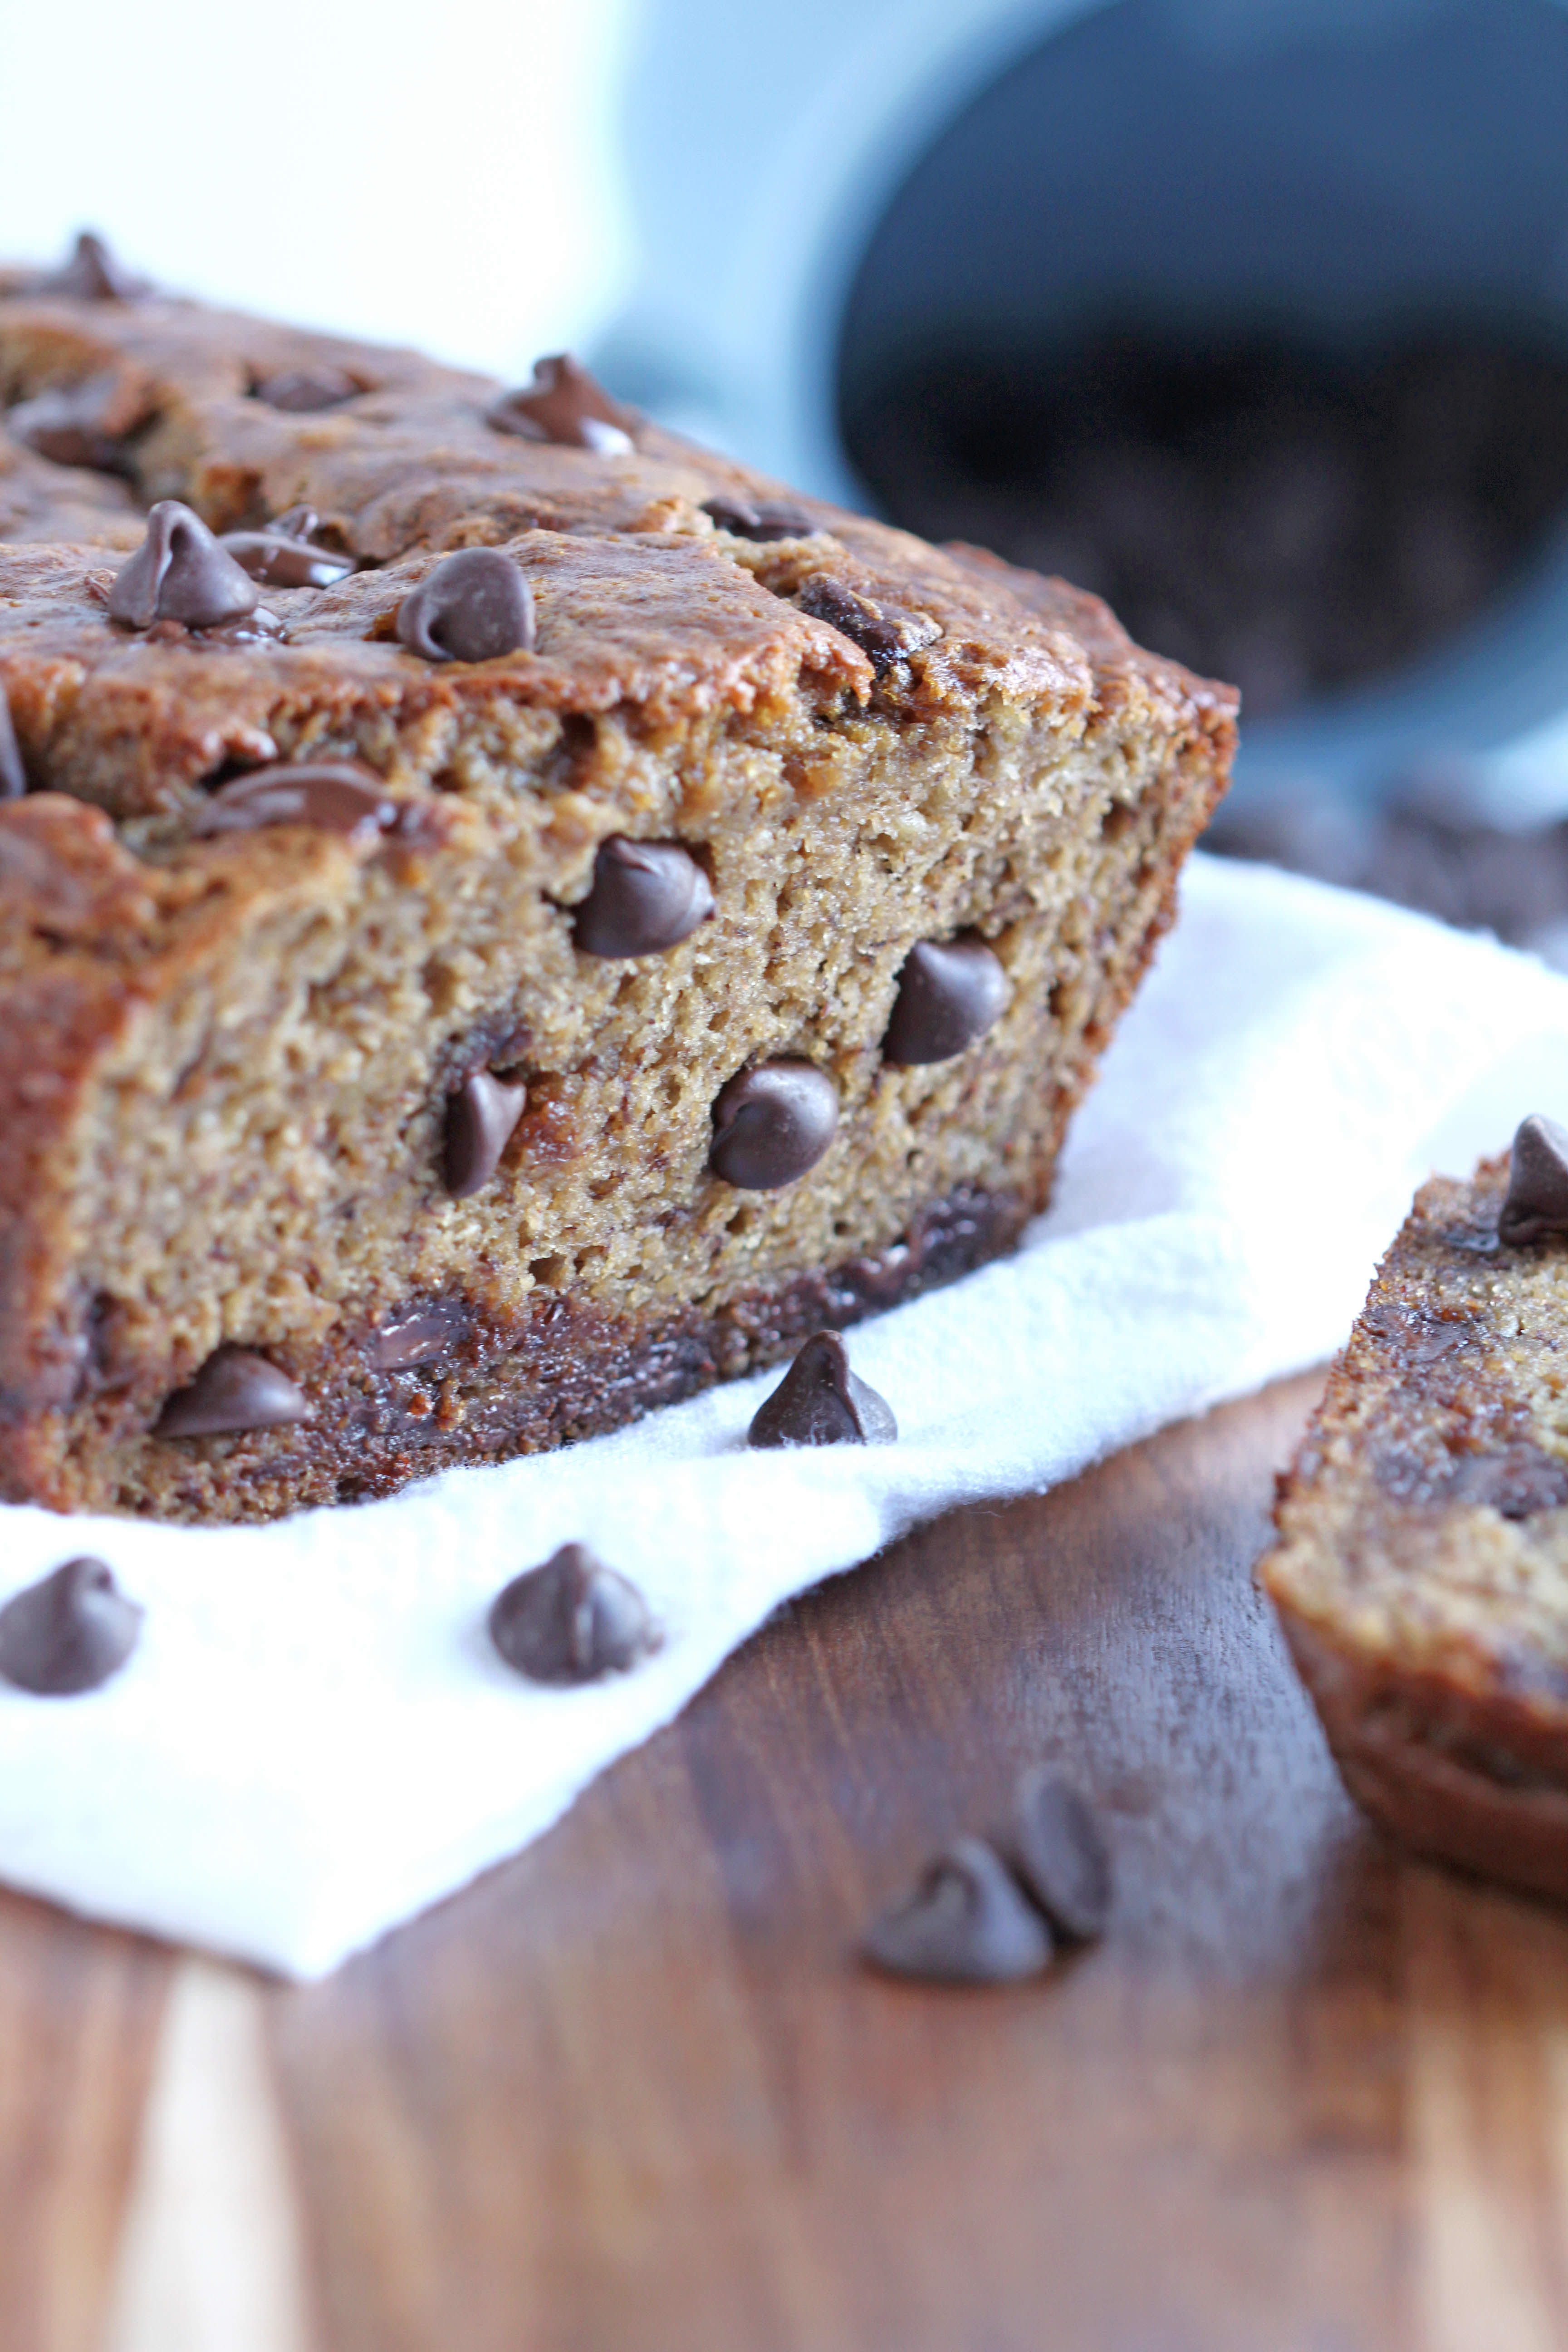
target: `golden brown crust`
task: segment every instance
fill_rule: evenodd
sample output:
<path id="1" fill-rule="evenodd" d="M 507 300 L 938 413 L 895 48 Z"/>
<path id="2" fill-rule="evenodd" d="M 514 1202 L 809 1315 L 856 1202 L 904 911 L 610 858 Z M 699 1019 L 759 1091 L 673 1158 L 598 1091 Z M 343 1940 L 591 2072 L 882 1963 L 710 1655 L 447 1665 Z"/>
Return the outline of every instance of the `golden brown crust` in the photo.
<path id="1" fill-rule="evenodd" d="M 522 439 L 486 422 L 497 385 L 419 358 L 169 301 L 59 301 L 0 278 L 0 388 L 9 402 L 87 385 L 118 438 L 112 478 L 18 456 L 28 528 L 0 551 L 0 671 L 32 791 L 0 820 L 0 1490 L 69 1507 L 246 1517 L 386 1487 L 427 1467 L 558 1442 L 776 1353 L 837 1282 L 845 1318 L 1000 1248 L 1047 1196 L 1066 1120 L 1173 910 L 1179 865 L 1226 783 L 1236 698 L 1137 650 L 1095 599 L 807 500 L 798 537 L 752 540 L 705 509 L 787 499 L 778 487 L 638 421 L 632 452 L 611 456 Z M 184 499 L 216 530 L 259 525 L 302 503 L 358 569 L 326 589 L 262 591 L 278 632 L 116 626 L 106 603 L 137 504 Z M 840 1126 L 819 1170 L 784 1191 L 737 1194 L 710 1167 L 712 1101 L 736 1073 L 773 1056 L 805 1057 L 832 1078 Z M 615 835 L 683 843 L 713 885 L 714 916 L 670 952 L 605 963 L 574 948 L 572 919 Z M 428 663 L 396 639 L 396 611 L 447 550 L 500 547 L 527 576 L 538 613 L 532 648 L 474 665 Z M 942 1066 L 891 1067 L 879 1049 L 910 946 L 972 929 L 992 944 L 1012 992 L 995 1030 Z M 374 770 L 397 822 L 368 841 L 293 825 L 213 836 L 210 795 L 230 775 L 277 761 L 329 758 Z M 159 1437 L 162 1405 L 220 1344 L 263 1351 L 310 1399 L 309 1422 L 219 1440 Z M 442 1137 L 452 1092 L 481 1071 L 504 1072 L 527 1104 L 492 1178 L 472 1199 L 444 1189 Z M 446 1318 L 441 1360 L 389 1375 L 365 1351 L 413 1304 Z M 315 414 L 273 405 L 264 388 L 298 370 L 334 371 L 362 389 Z M 854 617 L 858 597 L 894 631 L 892 657 L 820 614 Z M 979 1202 L 963 1244 L 921 1252 L 954 1202 Z"/>
<path id="2" fill-rule="evenodd" d="M 1410 1218 L 1388 1254 L 1276 1504 L 1279 1542 L 1258 1567 L 1351 1791 L 1397 1836 L 1420 1850 L 1537 1891 L 1568 1896 L 1568 1433 L 1558 1400 L 1568 1384 L 1568 1244 L 1560 1240 L 1509 1250 L 1495 1237 L 1509 1162 L 1484 1162 L 1468 1183 L 1436 1178 L 1419 1192 Z"/>

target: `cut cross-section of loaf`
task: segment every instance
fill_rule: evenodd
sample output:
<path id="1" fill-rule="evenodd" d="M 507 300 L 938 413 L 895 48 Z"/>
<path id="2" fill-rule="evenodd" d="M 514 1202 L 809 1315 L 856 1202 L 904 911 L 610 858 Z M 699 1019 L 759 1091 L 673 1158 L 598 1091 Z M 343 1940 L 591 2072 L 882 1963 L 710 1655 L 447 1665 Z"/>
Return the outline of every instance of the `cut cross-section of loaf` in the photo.
<path id="1" fill-rule="evenodd" d="M 0 671 L 27 791 L 0 810 L 0 1492 L 59 1507 L 238 1518 L 380 1493 L 439 1466 L 551 1446 L 780 1357 L 812 1328 L 845 1323 L 1005 1250 L 1046 1199 L 1068 1118 L 1173 909 L 1179 865 L 1225 784 L 1235 698 L 1132 647 L 1101 604 L 965 549 L 945 551 L 782 490 L 626 415 L 566 371 L 516 396 L 428 362 L 163 301 L 65 299 L 15 279 L 0 305 L 0 378 L 13 402 L 115 421 L 103 529 L 85 542 L 77 469 L 58 467 L 71 542 L 0 548 Z M 253 543 L 258 533 L 330 555 L 315 585 Z M 129 574 L 122 488 L 154 512 Z"/>
<path id="2" fill-rule="evenodd" d="M 1510 1159 L 1483 1163 L 1471 1181 L 1436 1179 L 1425 1186 L 1384 1262 L 1278 1502 L 1279 1541 L 1259 1567 L 1351 1793 L 1409 1845 L 1526 1887 L 1568 1897 L 1568 1159 L 1546 1122 L 1526 1121 Z"/>

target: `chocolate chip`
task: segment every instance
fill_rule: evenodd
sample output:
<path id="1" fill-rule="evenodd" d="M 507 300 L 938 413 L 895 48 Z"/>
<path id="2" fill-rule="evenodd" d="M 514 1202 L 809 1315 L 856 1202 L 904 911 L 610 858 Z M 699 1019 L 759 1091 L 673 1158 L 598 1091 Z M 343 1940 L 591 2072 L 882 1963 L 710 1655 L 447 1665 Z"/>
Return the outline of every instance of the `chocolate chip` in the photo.
<path id="1" fill-rule="evenodd" d="M 1098 1819 L 1086 1800 L 1068 1780 L 1047 1768 L 1036 1768 L 1021 1775 L 1015 1791 L 1011 1828 L 1011 1858 L 1024 1885 L 1058 1932 L 1079 1940 L 1100 1936 L 1110 1916 L 1113 1891 L 1111 1861 Z"/>
<path id="2" fill-rule="evenodd" d="M 263 1356 L 238 1348 L 222 1347 L 209 1357 L 188 1385 L 169 1397 L 153 1433 L 159 1437 L 190 1437 L 242 1432 L 294 1423 L 310 1417 L 310 1408 L 305 1395 L 289 1378 Z"/>
<path id="3" fill-rule="evenodd" d="M 885 1399 L 851 1371 L 844 1341 L 836 1331 L 823 1330 L 811 1337 L 799 1350 L 781 1384 L 763 1402 L 750 1425 L 747 1443 L 753 1447 L 893 1443 L 898 1435 L 896 1420 Z"/>
<path id="4" fill-rule="evenodd" d="M 760 543 L 818 535 L 826 529 L 796 507 L 780 503 L 760 502 L 753 505 L 736 498 L 719 497 L 703 502 L 702 509 L 722 530 Z"/>
<path id="5" fill-rule="evenodd" d="M 36 279 L 34 292 L 78 299 L 134 301 L 151 292 L 149 281 L 131 272 L 116 260 L 102 238 L 89 231 L 78 235 L 71 258 L 60 268 Z"/>
<path id="6" fill-rule="evenodd" d="M 1494 1452 L 1460 1455 L 1456 1459 L 1451 1475 L 1441 1491 L 1442 1499 L 1496 1509 L 1504 1518 L 1518 1521 L 1568 1504 L 1568 1465 L 1531 1443 L 1521 1443 Z"/>
<path id="7" fill-rule="evenodd" d="M 264 584 L 283 587 L 325 587 L 352 573 L 356 569 L 355 558 L 311 544 L 318 520 L 313 509 L 297 508 L 279 517 L 267 530 L 225 533 L 218 542 L 252 578 Z"/>
<path id="8" fill-rule="evenodd" d="M 1017 1981 L 1039 1974 L 1051 1960 L 1053 1947 L 1049 1931 L 995 1852 L 980 1839 L 962 1836 L 930 1863 L 911 1894 L 876 1919 L 864 1939 L 864 1955 L 875 1967 L 898 1975 L 950 1982 L 1000 1983 Z"/>
<path id="9" fill-rule="evenodd" d="M 406 647 L 431 661 L 478 662 L 531 648 L 534 641 L 534 614 L 531 590 L 515 562 L 498 550 L 479 548 L 460 551 L 442 560 L 397 609 L 395 635 Z"/>
<path id="10" fill-rule="evenodd" d="M 210 627 L 254 614 L 258 600 L 256 585 L 190 508 L 175 500 L 160 500 L 149 509 L 145 541 L 116 575 L 107 604 L 111 618 L 132 628 L 147 629 L 159 620 L 175 621 L 193 628 Z"/>
<path id="11" fill-rule="evenodd" d="M 113 429 L 111 421 L 129 415 L 121 380 L 110 373 L 94 376 L 74 385 L 55 387 L 14 405 L 5 415 L 5 428 L 11 437 L 54 463 L 114 473 L 127 471 L 123 435 Z"/>
<path id="12" fill-rule="evenodd" d="M 995 1023 L 1008 1002 L 1011 988 L 1004 968 L 994 951 L 977 938 L 962 937 L 948 942 L 923 941 L 912 948 L 900 971 L 898 992 L 882 1045 L 883 1059 L 899 1066 L 942 1062 L 961 1053 Z"/>
<path id="13" fill-rule="evenodd" d="M 1544 1116 L 1531 1115 L 1521 1122 L 1512 1141 L 1509 1187 L 1498 1223 L 1498 1241 L 1510 1246 L 1533 1242 L 1549 1234 L 1568 1233 L 1568 1130 Z"/>
<path id="14" fill-rule="evenodd" d="M 666 950 L 689 936 L 713 911 L 713 893 L 701 866 L 679 844 L 640 841 L 612 835 L 596 852 L 593 888 L 574 910 L 573 923 L 574 944 L 584 952 L 604 959 L 626 958 Z"/>
<path id="15" fill-rule="evenodd" d="M 358 395 L 364 387 L 345 371 L 331 365 L 319 364 L 307 368 L 279 372 L 255 383 L 252 395 L 278 410 L 289 413 L 315 413 L 331 409 Z"/>
<path id="16" fill-rule="evenodd" d="M 517 1577 L 498 1596 L 489 1613 L 489 1633 L 497 1651 L 507 1664 L 531 1680 L 554 1685 L 575 1685 L 597 1680 L 611 1673 L 626 1672 L 660 1646 L 661 1638 L 640 1591 L 624 1577 L 605 1566 L 583 1544 L 570 1543 L 560 1548 L 545 1563 Z"/>
<path id="17" fill-rule="evenodd" d="M 196 814 L 192 830 L 198 837 L 288 824 L 301 824 L 344 835 L 362 845 L 397 824 L 400 804 L 387 795 L 381 779 L 372 771 L 346 761 L 280 762 L 237 777 L 216 790 Z"/>
<path id="18" fill-rule="evenodd" d="M 470 1073 L 449 1099 L 446 1120 L 444 1169 L 447 1189 L 455 1200 L 468 1197 L 484 1188 L 495 1175 L 506 1145 L 526 1106 L 527 1085 L 503 1082 L 485 1069 Z"/>
<path id="19" fill-rule="evenodd" d="M 20 1591 L 0 1610 L 0 1678 L 40 1696 L 72 1696 L 102 1685 L 124 1664 L 137 1643 L 144 1611 L 118 1589 L 108 1565 L 85 1556 L 68 1561 L 42 1580 Z"/>
<path id="20" fill-rule="evenodd" d="M 563 353 L 540 359 L 535 364 L 533 381 L 526 387 L 503 394 L 486 411 L 486 420 L 493 428 L 531 439 L 587 448 L 601 456 L 628 454 L 633 448 L 633 415 L 615 402 L 572 355 Z"/>
<path id="21" fill-rule="evenodd" d="M 837 1096 L 831 1081 L 810 1063 L 795 1059 L 782 1059 L 739 1073 L 723 1087 L 713 1107 L 714 1136 L 710 1156 L 710 1167 L 724 1181 L 742 1189 L 779 1189 L 803 1177 L 823 1156 L 832 1141 L 837 1119 Z"/>
<path id="22" fill-rule="evenodd" d="M 813 574 L 802 586 L 795 600 L 800 611 L 829 624 L 864 650 L 879 675 L 942 635 L 941 625 L 929 616 L 895 606 L 883 606 L 826 574 Z"/>
<path id="23" fill-rule="evenodd" d="M 437 1301 L 394 1315 L 376 1330 L 372 1339 L 372 1357 L 376 1369 L 384 1371 L 409 1370 L 436 1360 L 447 1351 L 467 1328 L 467 1312 L 454 1302 Z"/>
<path id="24" fill-rule="evenodd" d="M 8 694 L 4 685 L 0 683 L 0 802 L 25 796 L 27 790 L 27 782 L 10 710 Z"/>

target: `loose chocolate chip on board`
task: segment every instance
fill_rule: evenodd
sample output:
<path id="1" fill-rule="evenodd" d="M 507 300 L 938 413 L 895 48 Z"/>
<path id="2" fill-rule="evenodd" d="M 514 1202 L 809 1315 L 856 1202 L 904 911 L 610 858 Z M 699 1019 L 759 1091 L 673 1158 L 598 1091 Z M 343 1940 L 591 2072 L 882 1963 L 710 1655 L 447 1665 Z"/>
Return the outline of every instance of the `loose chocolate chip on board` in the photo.
<path id="1" fill-rule="evenodd" d="M 0 801 L 23 797 L 26 793 L 27 783 L 10 710 L 7 692 L 4 686 L 0 684 Z"/>
<path id="2" fill-rule="evenodd" d="M 163 1438 L 232 1433 L 293 1423 L 311 1417 L 309 1401 L 294 1382 L 268 1359 L 249 1350 L 225 1346 L 209 1357 L 189 1384 L 168 1398 L 153 1434 Z"/>
<path id="3" fill-rule="evenodd" d="M 868 656 L 879 675 L 942 635 L 941 625 L 928 615 L 881 605 L 826 573 L 808 577 L 795 600 L 799 610 L 829 625 L 858 645 Z"/>
<path id="4" fill-rule="evenodd" d="M 993 950 L 978 939 L 962 938 L 948 942 L 921 941 L 911 950 L 900 971 L 898 992 L 882 1045 L 884 1060 L 897 1066 L 918 1066 L 945 1061 L 962 1052 L 994 1024 L 1008 1002 L 1011 989 L 1005 969 Z"/>
<path id="5" fill-rule="evenodd" d="M 1050 1932 L 996 1853 L 980 1839 L 962 1836 L 930 1863 L 911 1894 L 875 1919 L 863 1943 L 864 1957 L 879 1969 L 893 1974 L 932 1980 L 979 1984 L 1016 1982 L 1039 1974 L 1051 1960 L 1053 1947 Z"/>
<path id="6" fill-rule="evenodd" d="M 351 574 L 356 569 L 354 558 L 310 544 L 308 530 L 293 535 L 284 530 L 280 522 L 265 530 L 225 533 L 218 542 L 252 579 L 262 584 L 279 587 L 326 587 Z"/>
<path id="7" fill-rule="evenodd" d="M 257 585 L 189 507 L 174 500 L 159 500 L 149 510 L 145 541 L 116 575 L 107 602 L 110 618 L 136 630 L 150 628 L 158 620 L 174 620 L 192 628 L 215 626 L 255 613 L 258 601 Z"/>
<path id="8" fill-rule="evenodd" d="M 750 1425 L 747 1443 L 754 1448 L 896 1442 L 898 1433 L 895 1417 L 883 1397 L 851 1371 L 844 1341 L 836 1331 L 823 1330 L 811 1337 L 798 1352 L 782 1383 L 762 1405 Z"/>
<path id="9" fill-rule="evenodd" d="M 603 959 L 625 959 L 666 950 L 682 941 L 713 912 L 712 890 L 701 866 L 679 844 L 641 841 L 613 835 L 602 844 L 596 855 L 592 889 L 573 913 L 574 944 L 584 952 Z"/>
<path id="10" fill-rule="evenodd" d="M 468 1198 L 484 1188 L 495 1174 L 507 1143 L 525 1108 L 528 1091 L 525 1083 L 506 1083 L 484 1069 L 470 1073 L 448 1100 L 445 1132 L 444 1168 L 447 1189 L 454 1199 Z"/>
<path id="11" fill-rule="evenodd" d="M 500 396 L 485 414 L 491 427 L 528 438 L 587 448 L 601 456 L 628 454 L 634 447 L 631 414 L 613 400 L 572 355 L 563 353 L 537 360 L 531 384 Z"/>
<path id="12" fill-rule="evenodd" d="M 837 1118 L 837 1096 L 831 1081 L 809 1062 L 782 1059 L 738 1074 L 721 1089 L 713 1108 L 714 1137 L 710 1154 L 710 1167 L 724 1181 L 742 1189 L 773 1190 L 795 1181 L 817 1163 L 832 1142 Z"/>
<path id="13" fill-rule="evenodd" d="M 400 804 L 386 794 L 381 779 L 372 771 L 349 762 L 275 763 L 235 779 L 216 790 L 196 814 L 192 831 L 199 836 L 294 824 L 341 834 L 363 843 L 397 824 Z"/>
<path id="14" fill-rule="evenodd" d="M 152 291 L 149 281 L 129 271 L 116 259 L 102 238 L 93 232 L 82 232 L 78 236 L 70 260 L 35 281 L 34 292 L 75 299 L 135 301 Z"/>
<path id="15" fill-rule="evenodd" d="M 252 395 L 280 412 L 307 414 L 329 410 L 358 395 L 363 387 L 344 371 L 325 363 L 303 369 L 279 372 L 257 383 Z"/>
<path id="16" fill-rule="evenodd" d="M 1544 1116 L 1531 1115 L 1521 1122 L 1512 1141 L 1509 1186 L 1498 1223 L 1498 1241 L 1510 1246 L 1533 1242 L 1550 1234 L 1568 1233 L 1568 1130 Z"/>
<path id="17" fill-rule="evenodd" d="M 0 1610 L 0 1677 L 39 1696 L 73 1696 L 102 1685 L 123 1665 L 137 1643 L 144 1611 L 118 1589 L 109 1567 L 99 1559 L 84 1557 L 69 1560 L 47 1577 L 18 1593 Z"/>
<path id="18" fill-rule="evenodd" d="M 117 414 L 125 415 L 121 384 L 113 373 L 100 373 L 74 385 L 54 387 L 13 406 L 5 415 L 5 429 L 11 437 L 54 463 L 114 473 L 127 470 L 123 438 L 110 427 L 109 420 Z"/>
<path id="19" fill-rule="evenodd" d="M 506 1663 L 529 1679 L 552 1685 L 584 1684 L 628 1670 L 660 1646 L 661 1638 L 640 1591 L 628 1580 L 599 1561 L 584 1546 L 573 1542 L 559 1549 L 547 1562 L 521 1575 L 505 1587 L 493 1604 L 489 1622 L 493 1645 Z"/>
<path id="20" fill-rule="evenodd" d="M 703 502 L 702 509 L 722 530 L 760 543 L 818 535 L 826 529 L 795 506 L 763 501 L 753 505 L 736 498 L 718 497 Z"/>
<path id="21" fill-rule="evenodd" d="M 397 609 L 396 637 L 407 647 L 430 661 L 479 662 L 531 648 L 535 638 L 532 592 L 515 562 L 498 550 L 474 547 L 444 558 Z"/>
<path id="22" fill-rule="evenodd" d="M 1110 1857 L 1098 1818 L 1080 1792 L 1060 1775 L 1044 1767 L 1023 1773 L 1015 1790 L 1011 1827 L 1012 1860 L 1024 1886 L 1059 1933 L 1076 1939 L 1090 1939 L 1102 1934 L 1112 1905 L 1113 1879 Z"/>

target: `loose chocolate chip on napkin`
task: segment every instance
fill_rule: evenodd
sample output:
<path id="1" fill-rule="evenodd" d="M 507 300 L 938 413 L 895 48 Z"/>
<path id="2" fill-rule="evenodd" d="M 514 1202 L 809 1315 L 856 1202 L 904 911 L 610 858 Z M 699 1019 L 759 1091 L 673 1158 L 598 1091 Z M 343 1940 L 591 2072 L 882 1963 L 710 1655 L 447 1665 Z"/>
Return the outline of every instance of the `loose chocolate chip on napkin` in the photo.
<path id="1" fill-rule="evenodd" d="M 69 1560 L 47 1578 L 17 1593 L 0 1612 L 0 1678 L 40 1696 L 72 1696 L 100 1686 L 123 1665 L 137 1643 L 144 1611 L 119 1590 L 109 1568 L 100 1559 L 84 1557 Z"/>
<path id="2" fill-rule="evenodd" d="M 851 1370 L 844 1340 L 837 1332 L 824 1329 L 808 1339 L 797 1354 L 783 1381 L 761 1407 L 749 1426 L 748 1444 L 756 1448 L 843 1444 L 886 1444 L 897 1441 L 896 1417 L 883 1398 Z"/>
<path id="3" fill-rule="evenodd" d="M 994 1850 L 976 1837 L 957 1838 L 929 1864 L 910 1895 L 875 1919 L 863 1942 L 864 1956 L 878 1969 L 899 1975 L 950 1982 L 1007 1983 L 1035 1977 L 1046 1969 L 1054 1952 L 1050 1932 Z"/>
<path id="4" fill-rule="evenodd" d="M 1498 1241 L 1510 1245 L 1530 1243 L 1553 1233 L 1568 1233 L 1568 1130 L 1544 1116 L 1531 1115 L 1520 1123 L 1512 1142 L 1509 1187 L 1498 1221 Z"/>
<path id="5" fill-rule="evenodd" d="M 529 1679 L 555 1685 L 595 1682 L 612 1673 L 625 1673 L 660 1646 L 662 1638 L 638 1590 L 624 1577 L 603 1564 L 583 1544 L 570 1543 L 560 1548 L 549 1560 L 512 1580 L 496 1599 L 489 1617 L 492 1642 L 505 1662 Z"/>

